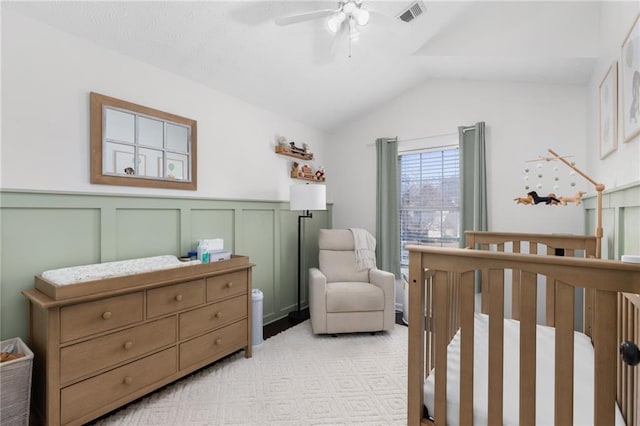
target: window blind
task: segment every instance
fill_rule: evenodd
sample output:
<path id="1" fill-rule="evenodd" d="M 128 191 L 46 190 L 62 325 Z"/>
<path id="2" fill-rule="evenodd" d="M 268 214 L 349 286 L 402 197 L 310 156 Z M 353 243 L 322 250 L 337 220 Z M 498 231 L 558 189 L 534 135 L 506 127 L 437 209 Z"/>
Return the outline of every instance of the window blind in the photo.
<path id="1" fill-rule="evenodd" d="M 458 247 L 459 237 L 460 187 L 459 164 L 459 149 L 455 147 L 418 152 L 404 153 L 398 156 L 401 188 L 400 211 L 401 267 L 408 267 L 408 253 L 405 249 L 406 245 L 415 244 Z"/>

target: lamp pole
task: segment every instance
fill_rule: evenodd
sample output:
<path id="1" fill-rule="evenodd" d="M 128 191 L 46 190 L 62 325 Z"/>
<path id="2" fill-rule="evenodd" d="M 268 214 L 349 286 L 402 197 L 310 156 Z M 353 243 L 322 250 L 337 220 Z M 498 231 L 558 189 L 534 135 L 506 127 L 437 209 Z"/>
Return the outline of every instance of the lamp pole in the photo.
<path id="1" fill-rule="evenodd" d="M 312 218 L 312 212 L 308 210 L 305 210 L 305 215 L 298 215 L 298 238 L 297 261 L 297 311 L 291 311 L 288 316 L 290 320 L 296 322 L 300 322 L 305 320 L 309 318 L 308 311 L 303 312 L 301 309 L 301 283 L 302 279 L 301 274 L 301 249 L 302 241 L 301 243 L 302 227 L 302 219 L 307 218 Z"/>

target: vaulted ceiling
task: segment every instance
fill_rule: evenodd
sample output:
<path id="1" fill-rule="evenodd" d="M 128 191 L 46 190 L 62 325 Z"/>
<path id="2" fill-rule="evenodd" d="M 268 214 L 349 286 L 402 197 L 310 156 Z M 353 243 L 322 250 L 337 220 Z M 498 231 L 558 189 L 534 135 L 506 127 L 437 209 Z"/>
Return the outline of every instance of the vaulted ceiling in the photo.
<path id="1" fill-rule="evenodd" d="M 327 30 L 327 17 L 280 27 L 274 23 L 275 18 L 322 9 L 337 9 L 337 1 L 318 1 L 86 2 L 2 2 L 2 6 L 98 44 L 320 129 L 331 131 L 430 79 L 462 79 L 569 84 L 584 84 L 589 80 L 595 60 L 599 55 L 599 26 L 601 9 L 608 2 L 586 1 L 551 2 L 531 1 L 455 1 L 423 2 L 424 12 L 407 25 L 396 17 L 415 2 L 363 0 L 363 6 L 373 11 L 369 24 L 361 29 L 358 39 L 351 41 L 347 31 L 335 36 Z"/>

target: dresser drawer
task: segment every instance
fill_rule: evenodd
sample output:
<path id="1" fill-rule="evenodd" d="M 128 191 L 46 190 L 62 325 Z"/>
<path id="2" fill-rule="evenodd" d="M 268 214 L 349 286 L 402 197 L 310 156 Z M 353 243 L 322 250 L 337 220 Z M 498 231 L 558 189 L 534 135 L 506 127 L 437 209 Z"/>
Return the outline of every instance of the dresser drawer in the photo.
<path id="1" fill-rule="evenodd" d="M 176 372 L 176 347 L 166 350 L 102 374 L 92 378 L 62 389 L 60 402 L 61 410 L 61 423 L 65 424 L 100 409 L 105 406 L 173 374 Z"/>
<path id="2" fill-rule="evenodd" d="M 70 306 L 62 308 L 60 315 L 61 329 L 60 333 L 61 343 L 142 321 L 143 317 L 143 292 L 138 292 Z"/>
<path id="3" fill-rule="evenodd" d="M 180 370 L 200 362 L 210 359 L 213 361 L 215 356 L 220 356 L 243 348 L 248 344 L 247 339 L 247 320 L 243 320 L 223 328 L 193 339 L 180 345 Z"/>
<path id="4" fill-rule="evenodd" d="M 247 317 L 247 296 L 243 295 L 225 301 L 216 303 L 184 313 L 180 314 L 179 327 L 180 331 L 179 335 L 181 340 L 188 338 L 206 331 L 215 329 L 243 318 Z"/>
<path id="5" fill-rule="evenodd" d="M 246 270 L 226 274 L 207 278 L 207 302 L 211 302 L 226 297 L 246 293 L 248 288 L 248 274 Z"/>
<path id="6" fill-rule="evenodd" d="M 147 319 L 174 312 L 204 303 L 204 279 L 153 289 L 147 291 Z"/>
<path id="7" fill-rule="evenodd" d="M 176 318 L 173 316 L 118 332 L 60 349 L 60 382 L 64 383 L 92 373 L 163 347 L 176 341 Z"/>

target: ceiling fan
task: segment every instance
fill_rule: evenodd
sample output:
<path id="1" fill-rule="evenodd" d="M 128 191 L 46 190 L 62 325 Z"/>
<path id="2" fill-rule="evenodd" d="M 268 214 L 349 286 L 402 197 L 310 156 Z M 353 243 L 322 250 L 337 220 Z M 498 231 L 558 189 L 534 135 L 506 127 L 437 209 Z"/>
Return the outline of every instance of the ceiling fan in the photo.
<path id="1" fill-rule="evenodd" d="M 275 20 L 276 24 L 283 26 L 320 18 L 331 16 L 327 22 L 327 25 L 330 31 L 336 34 L 343 24 L 364 26 L 369 22 L 370 12 L 362 6 L 362 0 L 339 0 L 338 9 L 322 9 L 279 18 Z"/>
<path id="2" fill-rule="evenodd" d="M 358 27 L 366 26 L 369 22 L 371 13 L 377 13 L 376 11 L 363 7 L 363 0 L 339 0 L 337 9 L 324 9 L 307 12 L 284 17 L 276 18 L 275 21 L 276 25 L 284 26 L 317 19 L 328 17 L 327 26 L 330 32 L 337 34 L 342 31 L 347 30 L 349 34 L 349 57 L 351 57 L 351 41 L 357 39 L 359 35 Z"/>

